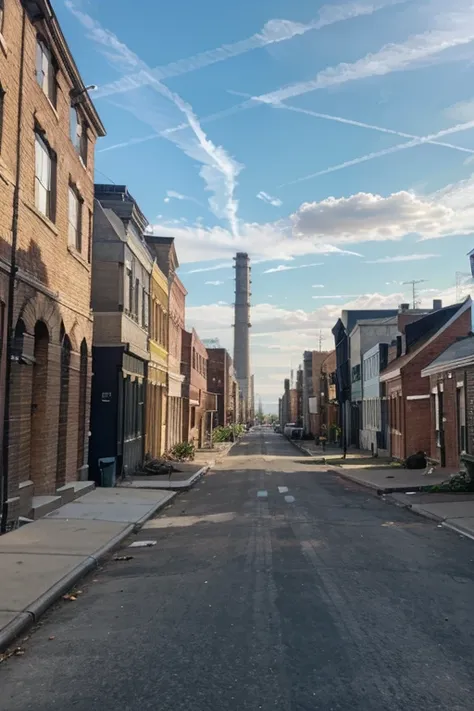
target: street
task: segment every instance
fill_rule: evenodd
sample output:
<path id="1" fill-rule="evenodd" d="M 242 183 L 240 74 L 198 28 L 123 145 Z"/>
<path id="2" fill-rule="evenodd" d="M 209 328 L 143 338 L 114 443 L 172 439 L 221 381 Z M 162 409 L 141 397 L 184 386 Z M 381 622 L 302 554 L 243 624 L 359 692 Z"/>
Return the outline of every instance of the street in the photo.
<path id="1" fill-rule="evenodd" d="M 78 711 L 246 711 L 320 711 L 466 710 L 474 708 L 474 638 L 472 621 L 474 592 L 474 543 L 405 510 L 389 504 L 331 473 L 317 468 L 282 437 L 267 429 L 247 434 L 215 469 L 147 524 L 132 540 L 157 540 L 155 547 L 122 549 L 118 556 L 134 556 L 129 560 L 111 560 L 85 580 L 75 601 L 62 601 L 45 616 L 24 647 L 25 653 L 0 665 L 0 711 L 45 711 L 74 708 Z"/>

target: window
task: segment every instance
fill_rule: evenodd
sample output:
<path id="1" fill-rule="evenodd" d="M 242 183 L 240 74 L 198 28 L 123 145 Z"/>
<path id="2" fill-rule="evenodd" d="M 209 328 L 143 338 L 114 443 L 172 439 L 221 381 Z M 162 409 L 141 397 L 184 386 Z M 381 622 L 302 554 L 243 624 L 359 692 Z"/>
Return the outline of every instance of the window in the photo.
<path id="1" fill-rule="evenodd" d="M 39 132 L 35 132 L 35 207 L 46 216 L 52 220 L 54 219 L 54 182 L 55 174 L 53 156 L 51 151 Z"/>
<path id="2" fill-rule="evenodd" d="M 138 277 L 135 281 L 135 296 L 134 313 L 137 320 L 138 322 L 139 313 L 140 291 L 140 283 Z"/>
<path id="3" fill-rule="evenodd" d="M 143 287 L 142 300 L 142 325 L 147 329 L 149 325 L 149 295 Z"/>
<path id="4" fill-rule="evenodd" d="M 69 197 L 68 220 L 68 237 L 69 245 L 74 247 L 77 251 L 81 252 L 82 250 L 81 218 L 82 206 L 80 198 L 75 189 L 71 186 L 69 186 Z"/>
<path id="5" fill-rule="evenodd" d="M 71 106 L 70 111 L 70 137 L 76 151 L 86 166 L 87 163 L 87 131 L 85 123 L 81 121 L 78 111 L 74 106 Z"/>
<path id="6" fill-rule="evenodd" d="M 128 289 L 127 288 L 128 295 L 127 309 L 130 314 L 132 312 L 133 302 L 133 283 L 132 270 L 127 268 L 127 279 L 128 285 L 127 283 Z"/>
<path id="7" fill-rule="evenodd" d="M 0 83 L 0 153 L 2 146 L 3 128 L 4 108 L 4 101 L 5 93 Z M 2 0 L 0 0 L 0 32 L 1 30 L 2 6 L 1 4 Z"/>
<path id="8" fill-rule="evenodd" d="M 38 37 L 36 48 L 36 75 L 38 84 L 54 106 L 56 103 L 56 73 L 51 52 L 43 40 Z"/>
<path id="9" fill-rule="evenodd" d="M 93 230 L 93 212 L 89 208 L 88 215 L 88 250 L 87 257 L 89 264 L 91 261 L 92 250 Z"/>

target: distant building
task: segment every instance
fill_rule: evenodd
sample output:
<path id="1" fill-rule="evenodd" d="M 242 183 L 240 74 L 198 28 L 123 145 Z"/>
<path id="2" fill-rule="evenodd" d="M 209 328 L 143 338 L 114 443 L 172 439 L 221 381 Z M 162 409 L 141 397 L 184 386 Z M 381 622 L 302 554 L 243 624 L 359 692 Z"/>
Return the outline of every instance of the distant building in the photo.
<path id="1" fill-rule="evenodd" d="M 238 386 L 233 367 L 232 359 L 226 349 L 220 348 L 211 348 L 207 347 L 208 356 L 207 387 L 208 391 L 217 394 L 217 411 L 214 418 L 213 426 L 224 426 L 238 421 Z"/>
<path id="2" fill-rule="evenodd" d="M 212 416 L 217 410 L 217 398 L 216 394 L 208 392 L 207 384 L 208 370 L 208 353 L 194 329 L 190 332 L 183 330 L 182 335 L 182 372 L 184 376 L 183 389 L 183 428 L 182 441 L 193 441 L 199 448 L 203 447 L 205 443 L 209 442 L 212 430 Z"/>

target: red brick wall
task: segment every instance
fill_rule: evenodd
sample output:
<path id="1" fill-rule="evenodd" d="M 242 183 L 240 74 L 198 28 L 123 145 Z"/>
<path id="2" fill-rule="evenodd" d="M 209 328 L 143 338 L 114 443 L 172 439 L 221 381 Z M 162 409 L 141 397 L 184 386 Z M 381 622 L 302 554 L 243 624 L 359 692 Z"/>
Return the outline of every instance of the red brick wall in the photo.
<path id="1" fill-rule="evenodd" d="M 19 482 L 31 479 L 35 482 L 35 494 L 54 493 L 56 485 L 60 374 L 59 361 L 61 335 L 68 334 L 72 345 L 67 414 L 65 451 L 65 481 L 77 478 L 79 459 L 87 462 L 91 368 L 84 383 L 78 376 L 78 353 L 84 339 L 91 354 L 92 320 L 90 309 L 91 274 L 89 258 L 90 216 L 93 208 L 94 147 L 97 136 L 89 116 L 83 115 L 88 124 L 87 167 L 82 164 L 70 139 L 70 94 L 73 84 L 59 49 L 55 44 L 46 20 L 34 25 L 27 19 L 25 36 L 23 106 L 21 118 L 21 159 L 17 262 L 19 269 L 15 292 L 14 323 L 20 315 L 26 326 L 24 352 L 33 353 L 35 324 L 40 320 L 46 325 L 49 342 L 43 346 L 46 365 L 14 365 L 11 381 L 12 391 L 10 466 L 10 496 L 17 494 Z M 21 55 L 22 5 L 19 0 L 6 0 L 3 29 L 6 51 L 0 46 L 0 82 L 5 93 L 3 126 L 0 154 L 0 257 L 8 262 L 10 257 L 13 199 L 18 138 L 19 88 Z M 57 156 L 55 215 L 52 221 L 37 211 L 35 205 L 35 122 L 41 128 L 48 143 Z M 38 31 L 48 40 L 58 66 L 57 79 L 57 100 L 54 108 L 36 81 L 36 39 Z M 80 252 L 68 244 L 69 181 L 75 185 L 82 199 L 82 248 Z M 6 279 L 0 274 L 0 300 L 5 302 Z M 79 386 L 86 388 L 86 397 L 80 397 Z"/>

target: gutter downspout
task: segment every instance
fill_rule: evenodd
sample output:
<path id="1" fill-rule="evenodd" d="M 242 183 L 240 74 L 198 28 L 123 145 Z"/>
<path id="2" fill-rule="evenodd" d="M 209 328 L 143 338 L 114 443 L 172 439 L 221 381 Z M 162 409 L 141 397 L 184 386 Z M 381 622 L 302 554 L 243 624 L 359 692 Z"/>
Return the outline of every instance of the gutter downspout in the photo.
<path id="1" fill-rule="evenodd" d="M 169 385 L 170 381 L 169 369 L 170 359 L 170 308 L 171 290 L 174 282 L 175 272 L 171 270 L 168 265 L 169 270 L 168 275 L 168 297 L 167 302 L 168 318 L 167 341 L 167 416 L 166 439 L 165 451 L 170 449 L 170 415 L 170 398 L 169 393 L 170 389 Z"/>
<path id="2" fill-rule="evenodd" d="M 18 101 L 17 141 L 15 186 L 13 195 L 12 240 L 8 290 L 6 356 L 5 379 L 5 395 L 2 451 L 1 494 L 2 506 L 0 526 L 0 534 L 5 533 L 7 529 L 9 494 L 9 457 L 10 435 L 10 414 L 11 396 L 10 387 L 14 334 L 14 302 L 15 282 L 17 270 L 16 259 L 18 236 L 20 189 L 21 167 L 21 149 L 23 106 L 23 95 L 25 52 L 25 40 L 27 16 L 25 7 L 23 7 L 22 25 L 20 51 L 20 61 Z"/>

